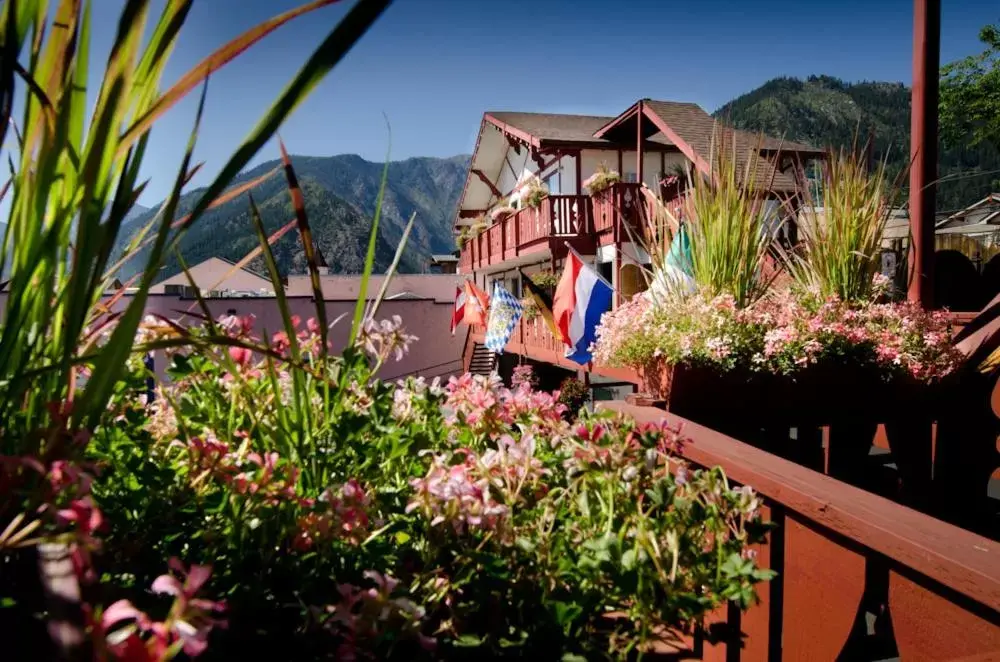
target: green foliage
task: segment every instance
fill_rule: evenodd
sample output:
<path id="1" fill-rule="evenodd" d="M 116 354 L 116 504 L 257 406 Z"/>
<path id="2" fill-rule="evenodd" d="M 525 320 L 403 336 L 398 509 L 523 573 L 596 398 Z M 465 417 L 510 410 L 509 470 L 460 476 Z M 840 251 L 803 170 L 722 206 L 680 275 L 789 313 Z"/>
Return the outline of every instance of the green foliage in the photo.
<path id="1" fill-rule="evenodd" d="M 60 652 L 42 650 L 29 629 L 14 647 L 48 657 L 107 659 L 100 611 L 66 598 L 43 604 L 38 580 L 59 582 L 60 596 L 75 593 L 74 580 L 83 585 L 82 594 L 89 596 L 97 579 L 92 563 L 102 518 L 89 493 L 88 467 L 83 463 L 94 428 L 108 418 L 108 407 L 135 387 L 131 377 L 143 368 L 134 344 L 163 348 L 185 342 L 174 327 L 161 325 L 151 338 L 143 313 L 149 289 L 168 254 L 222 197 L 229 180 L 248 164 L 281 124 L 376 19 L 386 3 L 363 0 L 328 35 L 207 187 L 189 197 L 185 217 L 172 227 L 184 185 L 200 166 L 191 161 L 206 101 L 206 79 L 279 26 L 335 0 L 313 0 L 252 28 L 221 47 L 164 91 L 160 82 L 192 4 L 190 0 L 167 0 L 154 14 L 145 0 L 124 1 L 102 77 L 91 80 L 91 2 L 6 1 L 0 9 L 0 40 L 4 53 L 0 67 L 0 142 L 7 148 L 11 177 L 0 196 L 11 195 L 0 254 L 0 271 L 8 273 L 0 350 L 0 562 L 9 571 L 0 576 L 0 602 L 15 606 L 14 617 L 61 622 Z M 135 203 L 147 184 L 139 179 L 150 133 L 159 118 L 198 86 L 202 93 L 184 155 L 171 181 L 171 193 L 125 251 L 129 255 L 140 241 L 145 244 L 131 297 L 103 302 L 117 269 L 112 263 L 124 224 L 141 211 Z M 182 618 L 203 618 L 191 598 L 199 588 L 188 586 L 189 593 L 173 603 L 162 635 Z M 142 473 L 151 469 L 140 453 L 123 453 L 118 460 Z M 44 554 L 61 555 L 59 575 L 32 554 L 45 542 Z M 182 645 L 175 631 L 163 645 L 155 659 L 169 659 Z M 93 633 L 78 629 L 86 607 Z M 163 576 L 161 584 L 173 586 L 177 579 Z M 96 92 L 88 115 L 88 89 Z M 73 575 L 62 563 L 71 556 Z"/>
<path id="2" fill-rule="evenodd" d="M 870 136 L 873 142 L 872 160 L 886 163 L 886 178 L 894 181 L 909 166 L 910 89 L 899 83 L 877 82 L 848 83 L 828 76 L 812 76 L 807 79 L 777 78 L 721 107 L 714 115 L 738 128 L 756 131 L 817 146 L 851 150 L 866 142 Z M 939 182 L 937 196 L 939 210 L 959 210 L 1000 187 L 1000 147 L 981 142 L 974 146 L 959 144 L 948 146 L 939 153 Z"/>
<path id="3" fill-rule="evenodd" d="M 664 636 L 660 628 L 687 630 L 728 599 L 744 610 L 755 601 L 754 585 L 772 576 L 755 564 L 748 545 L 761 542 L 768 526 L 759 517 L 760 502 L 751 490 L 730 488 L 721 470 L 692 471 L 678 457 L 682 436 L 669 425 L 643 426 L 610 415 L 588 416 L 571 425 L 562 419 L 564 407 L 524 386 L 508 391 L 496 381 L 466 375 L 443 388 L 415 380 L 394 387 L 372 379 L 372 371 L 397 348 L 382 325 L 373 324 L 361 340 L 367 352 L 349 351 L 343 356 L 323 356 L 316 335 L 300 330 L 301 367 L 267 356 L 254 360 L 206 346 L 174 356 L 171 377 L 148 418 L 132 396 L 143 375 L 121 384 L 114 408 L 91 445 L 92 459 L 102 467 L 93 491 L 110 527 L 102 568 L 111 582 L 107 590 L 146 609 L 156 606 L 144 590 L 172 555 L 215 566 L 209 592 L 229 601 L 229 629 L 214 632 L 208 657 L 222 659 L 272 652 L 284 659 L 315 659 L 320 651 L 371 655 L 376 659 L 464 659 L 471 651 L 488 658 L 623 658 Z M 250 340 L 243 321 L 223 320 L 234 336 Z"/>
<path id="4" fill-rule="evenodd" d="M 983 52 L 948 64 L 941 68 L 940 107 L 940 124 L 942 137 L 946 144 L 959 147 L 965 146 L 974 147 L 985 142 L 1000 150 L 1000 24 L 985 25 L 979 33 L 979 39 L 986 47 Z"/>
<path id="5" fill-rule="evenodd" d="M 561 275 L 549 269 L 544 269 L 540 271 L 529 275 L 532 282 L 539 287 L 545 289 L 552 290 L 557 286 Z"/>
<path id="6" fill-rule="evenodd" d="M 576 378 L 570 377 L 564 380 L 560 385 L 559 390 L 559 402 L 565 404 L 569 412 L 576 414 L 580 413 L 590 396 L 589 388 L 580 380 Z"/>

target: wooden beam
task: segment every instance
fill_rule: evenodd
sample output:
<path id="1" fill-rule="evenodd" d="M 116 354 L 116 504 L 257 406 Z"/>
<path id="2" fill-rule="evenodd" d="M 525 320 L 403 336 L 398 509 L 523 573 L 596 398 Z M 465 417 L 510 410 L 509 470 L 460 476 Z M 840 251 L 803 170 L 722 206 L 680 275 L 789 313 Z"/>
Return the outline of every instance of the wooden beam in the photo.
<path id="1" fill-rule="evenodd" d="M 503 198 L 502 194 L 493 182 L 478 168 L 473 168 L 469 171 L 476 175 L 490 190 L 497 199 Z"/>
<path id="2" fill-rule="evenodd" d="M 909 276 L 908 299 L 926 308 L 933 307 L 933 273 L 935 246 L 935 224 L 937 159 L 940 41 L 940 0 L 914 0 L 913 59 L 913 81 L 911 95 L 911 158 L 909 204 L 911 239 L 909 255 Z"/>
<path id="3" fill-rule="evenodd" d="M 501 121 L 492 115 L 488 113 L 484 115 L 484 120 L 493 125 L 510 138 L 513 137 L 527 145 L 536 147 L 540 146 L 537 138 L 517 128 L 507 124 Z"/>

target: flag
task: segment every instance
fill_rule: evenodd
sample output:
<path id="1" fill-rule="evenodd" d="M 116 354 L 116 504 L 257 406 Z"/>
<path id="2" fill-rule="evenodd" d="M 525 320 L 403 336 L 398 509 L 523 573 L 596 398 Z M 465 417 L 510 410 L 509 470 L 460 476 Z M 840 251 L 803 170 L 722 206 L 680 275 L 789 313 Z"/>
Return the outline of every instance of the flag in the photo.
<path id="1" fill-rule="evenodd" d="M 592 358 L 589 348 L 596 338 L 596 329 L 603 314 L 611 308 L 613 289 L 598 273 L 584 263 L 580 256 L 571 250 L 567 256 L 563 274 L 556 290 L 553 305 L 553 314 L 562 340 L 567 347 L 566 357 L 582 365 L 589 363 Z"/>
<path id="2" fill-rule="evenodd" d="M 696 288 L 692 272 L 692 262 L 690 242 L 685 225 L 681 224 L 672 240 L 662 270 L 654 276 L 651 289 L 657 294 L 662 295 L 672 292 L 692 293 Z"/>
<path id="3" fill-rule="evenodd" d="M 541 316 L 545 322 L 555 338 L 560 339 L 562 336 L 555 322 L 552 309 L 552 302 L 550 297 L 526 275 L 521 270 L 522 283 L 527 293 L 535 303 Z"/>
<path id="4" fill-rule="evenodd" d="M 494 283 L 494 291 L 490 308 L 484 345 L 497 354 L 501 353 L 509 340 L 517 323 L 523 312 L 523 308 L 519 300 L 510 293 L 498 281 Z"/>
<path id="5" fill-rule="evenodd" d="M 464 321 L 466 300 L 467 300 L 467 296 L 463 288 L 457 286 L 452 318 L 451 321 L 451 333 L 454 337 L 458 324 Z"/>
<path id="6" fill-rule="evenodd" d="M 466 281 L 465 285 L 466 301 L 463 317 L 465 323 L 471 327 L 485 327 L 487 320 L 487 313 L 489 305 L 489 296 L 481 290 L 471 281 Z"/>

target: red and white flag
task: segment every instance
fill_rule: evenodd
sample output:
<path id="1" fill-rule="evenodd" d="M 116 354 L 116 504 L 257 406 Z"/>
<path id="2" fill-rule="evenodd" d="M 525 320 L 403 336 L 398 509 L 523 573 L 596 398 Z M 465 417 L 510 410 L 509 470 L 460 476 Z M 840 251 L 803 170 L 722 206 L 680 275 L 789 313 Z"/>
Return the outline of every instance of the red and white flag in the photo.
<path id="1" fill-rule="evenodd" d="M 456 291 L 456 296 L 454 304 L 453 315 L 451 321 L 451 334 L 454 335 L 458 324 L 463 321 L 465 316 L 466 294 L 463 288 L 457 286 Z"/>

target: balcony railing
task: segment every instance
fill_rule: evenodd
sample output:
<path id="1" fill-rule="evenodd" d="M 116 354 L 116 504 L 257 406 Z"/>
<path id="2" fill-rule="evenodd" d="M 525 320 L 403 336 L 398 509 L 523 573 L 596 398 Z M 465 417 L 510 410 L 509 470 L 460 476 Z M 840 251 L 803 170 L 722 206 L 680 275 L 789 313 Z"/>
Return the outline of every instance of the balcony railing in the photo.
<path id="1" fill-rule="evenodd" d="M 641 192 L 641 185 L 636 183 L 617 183 L 593 197 L 593 207 L 594 229 L 602 245 L 612 243 L 615 239 L 628 242 L 630 235 L 642 229 L 643 219 L 642 207 L 647 203 Z"/>
<path id="2" fill-rule="evenodd" d="M 480 234 L 466 242 L 461 251 L 460 266 L 464 272 L 488 267 L 524 254 L 553 248 L 552 242 L 591 236 L 593 227 L 591 200 L 589 196 L 566 195 L 550 195 L 544 199 L 538 208 L 526 208 L 496 222 Z"/>
<path id="3" fill-rule="evenodd" d="M 579 369 L 579 365 L 565 358 L 565 346 L 552 333 L 542 317 L 527 320 L 522 317 L 514 331 L 505 349 L 506 352 L 519 354 L 536 360 L 555 364 L 570 370 Z M 597 365 L 590 366 L 593 372 L 625 382 L 638 383 L 638 378 L 634 371 Z M 485 341 L 485 328 L 474 328 L 470 330 L 470 341 L 482 345 Z"/>

